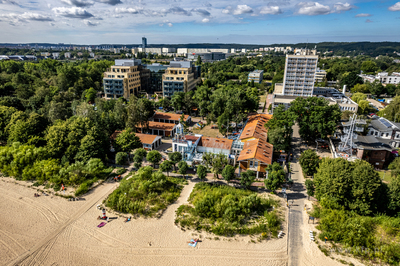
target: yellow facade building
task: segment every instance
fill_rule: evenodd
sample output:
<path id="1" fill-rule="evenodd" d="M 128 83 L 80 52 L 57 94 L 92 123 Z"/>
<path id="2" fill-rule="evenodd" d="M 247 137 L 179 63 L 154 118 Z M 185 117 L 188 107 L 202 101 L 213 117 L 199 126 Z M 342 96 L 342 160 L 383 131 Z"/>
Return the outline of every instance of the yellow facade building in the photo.
<path id="1" fill-rule="evenodd" d="M 123 97 L 126 99 L 129 99 L 131 95 L 136 95 L 141 88 L 141 78 L 140 74 L 141 66 L 141 60 L 115 60 L 115 65 L 113 66 L 104 73 L 103 80 L 104 91 L 106 99 L 111 99 Z"/>
<path id="2" fill-rule="evenodd" d="M 163 97 L 170 97 L 176 92 L 187 92 L 194 89 L 201 81 L 200 72 L 201 74 L 200 66 L 194 66 L 192 62 L 188 61 L 184 61 L 180 62 L 171 62 L 170 65 L 163 75 L 162 77 L 163 83 L 162 82 L 163 91 Z"/>

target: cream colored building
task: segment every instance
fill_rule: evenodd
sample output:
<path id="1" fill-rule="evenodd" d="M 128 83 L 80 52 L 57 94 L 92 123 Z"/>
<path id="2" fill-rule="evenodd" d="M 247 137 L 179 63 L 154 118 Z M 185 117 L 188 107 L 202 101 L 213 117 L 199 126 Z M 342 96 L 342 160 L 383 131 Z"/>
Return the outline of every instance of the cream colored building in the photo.
<path id="1" fill-rule="evenodd" d="M 103 78 L 103 82 L 105 97 L 106 99 L 110 99 L 123 97 L 128 100 L 130 96 L 137 94 L 141 87 L 140 70 L 141 60 L 136 59 L 134 60 L 115 60 L 115 65 L 108 69 L 104 73 Z"/>
<path id="2" fill-rule="evenodd" d="M 170 66 L 165 72 L 162 77 L 163 97 L 170 97 L 176 92 L 186 92 L 194 89 L 197 84 L 201 82 L 200 67 L 198 66 L 194 66 L 192 62 L 188 61 L 182 61 L 178 62 L 170 62 Z"/>

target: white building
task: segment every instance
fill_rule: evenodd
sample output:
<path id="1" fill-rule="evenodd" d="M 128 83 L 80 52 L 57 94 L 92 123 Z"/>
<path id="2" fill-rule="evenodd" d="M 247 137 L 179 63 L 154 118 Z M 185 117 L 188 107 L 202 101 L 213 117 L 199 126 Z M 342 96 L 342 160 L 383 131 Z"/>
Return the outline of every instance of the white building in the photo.
<path id="1" fill-rule="evenodd" d="M 67 58 L 71 58 L 71 53 L 70 52 L 66 52 L 65 54 L 64 52 L 64 57 Z"/>
<path id="2" fill-rule="evenodd" d="M 308 97 L 313 95 L 313 91 L 315 80 L 315 73 L 317 68 L 318 56 L 314 54 L 316 50 L 309 50 L 300 55 L 286 55 L 286 60 L 284 76 L 283 87 L 282 94 L 289 96 L 304 96 Z"/>
<path id="3" fill-rule="evenodd" d="M 181 55 L 186 56 L 188 52 L 188 48 L 178 48 L 177 51 L 177 55 Z"/>
<path id="4" fill-rule="evenodd" d="M 383 84 L 400 84 L 400 73 L 398 72 L 393 72 L 392 75 L 389 75 L 388 72 L 381 72 L 376 75 L 377 76 L 372 75 L 368 75 L 362 74 L 359 75 L 363 80 L 365 82 L 367 81 L 371 83 L 375 81 L 376 80 Z"/>
<path id="5" fill-rule="evenodd" d="M 399 148 L 400 146 L 400 125 L 399 123 L 395 123 L 390 121 L 385 118 L 379 117 L 374 117 L 371 121 L 371 122 L 368 128 L 368 136 L 375 136 L 378 140 L 391 146 L 395 148 Z"/>
<path id="6" fill-rule="evenodd" d="M 315 75 L 315 82 L 323 82 L 325 80 L 327 72 L 324 70 L 320 70 L 322 69 L 317 68 Z"/>

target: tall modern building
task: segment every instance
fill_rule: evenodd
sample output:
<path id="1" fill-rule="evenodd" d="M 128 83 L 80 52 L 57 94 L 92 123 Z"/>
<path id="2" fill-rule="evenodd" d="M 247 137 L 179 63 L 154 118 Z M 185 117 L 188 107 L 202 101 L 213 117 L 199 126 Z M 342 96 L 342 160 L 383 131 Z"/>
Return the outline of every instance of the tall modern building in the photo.
<path id="1" fill-rule="evenodd" d="M 136 95 L 141 88 L 141 81 L 140 72 L 142 68 L 141 64 L 141 60 L 137 59 L 132 60 L 115 60 L 115 65 L 105 71 L 103 77 L 103 82 L 105 97 L 106 99 L 110 99 L 123 97 L 128 100 L 131 95 Z"/>
<path id="2" fill-rule="evenodd" d="M 315 80 L 315 75 L 317 67 L 318 57 L 315 50 L 302 49 L 297 51 L 295 55 L 286 55 L 286 60 L 282 92 L 281 94 L 289 96 L 301 96 L 310 97 L 313 95 L 313 91 Z"/>
<path id="3" fill-rule="evenodd" d="M 197 84 L 201 82 L 201 70 L 200 66 L 194 66 L 193 62 L 189 61 L 174 62 L 172 61 L 162 77 L 163 83 L 162 87 L 163 89 L 163 97 L 170 97 L 176 92 L 186 92 L 194 89 Z"/>
<path id="4" fill-rule="evenodd" d="M 142 48 L 145 49 L 147 45 L 147 38 L 146 37 L 142 37 Z"/>

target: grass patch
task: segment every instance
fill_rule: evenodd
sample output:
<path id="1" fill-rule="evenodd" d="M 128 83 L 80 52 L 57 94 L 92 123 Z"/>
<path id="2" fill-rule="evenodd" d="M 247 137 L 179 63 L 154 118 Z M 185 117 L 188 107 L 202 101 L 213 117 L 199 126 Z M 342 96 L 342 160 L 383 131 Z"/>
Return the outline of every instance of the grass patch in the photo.
<path id="1" fill-rule="evenodd" d="M 105 200 L 105 205 L 117 211 L 124 213 L 138 214 L 152 217 L 161 211 L 165 210 L 169 204 L 173 203 L 179 196 L 183 187 L 182 184 L 187 183 L 187 181 L 180 178 L 165 176 L 161 171 L 153 172 L 153 167 L 147 166 L 141 168 L 128 180 L 124 179 L 120 182 L 120 186 Z"/>
<path id="2" fill-rule="evenodd" d="M 381 179 L 386 182 L 389 183 L 391 182 L 393 177 L 392 178 L 391 171 L 389 170 L 385 170 L 387 171 L 382 170 L 384 171 L 377 171 Z"/>
<path id="3" fill-rule="evenodd" d="M 180 225 L 183 228 L 187 228 L 214 233 L 215 235 L 232 236 L 236 234 L 254 235 L 255 234 L 264 234 L 264 239 L 268 236 L 276 237 L 281 226 L 280 219 L 275 211 L 270 211 L 272 207 L 278 205 L 276 201 L 259 197 L 257 193 L 247 190 L 237 189 L 229 186 L 203 183 L 196 184 L 189 198 L 189 204 L 180 206 L 177 210 L 177 216 L 175 223 Z"/>

